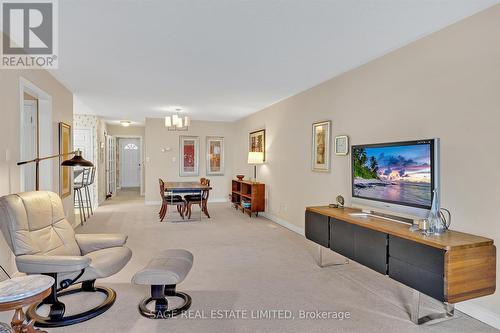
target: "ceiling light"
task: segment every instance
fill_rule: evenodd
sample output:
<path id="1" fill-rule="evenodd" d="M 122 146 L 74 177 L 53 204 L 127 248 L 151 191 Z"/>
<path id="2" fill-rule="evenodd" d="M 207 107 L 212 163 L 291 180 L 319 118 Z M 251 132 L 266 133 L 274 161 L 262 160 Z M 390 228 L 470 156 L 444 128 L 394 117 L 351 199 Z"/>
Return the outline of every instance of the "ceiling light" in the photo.
<path id="1" fill-rule="evenodd" d="M 121 122 L 120 120 L 120 124 L 124 127 L 129 127 L 131 125 L 131 121 L 126 120 L 122 120 Z"/>
<path id="2" fill-rule="evenodd" d="M 189 127 L 191 124 L 191 118 L 188 116 L 180 116 L 178 113 L 184 111 L 180 108 L 176 108 L 175 111 L 177 113 L 165 117 L 165 126 L 168 130 L 173 131 L 187 131 Z"/>

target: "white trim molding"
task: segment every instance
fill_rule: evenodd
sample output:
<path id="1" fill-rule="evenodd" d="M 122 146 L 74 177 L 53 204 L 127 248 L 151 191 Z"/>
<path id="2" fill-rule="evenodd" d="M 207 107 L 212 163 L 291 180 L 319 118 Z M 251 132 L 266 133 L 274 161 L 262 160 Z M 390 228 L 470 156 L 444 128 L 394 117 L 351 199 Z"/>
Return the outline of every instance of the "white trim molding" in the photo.
<path id="1" fill-rule="evenodd" d="M 470 301 L 462 302 L 463 303 L 456 304 L 456 309 L 476 319 L 497 329 L 500 329 L 500 314 L 494 312 Z"/>
<path id="2" fill-rule="evenodd" d="M 278 224 L 302 236 L 305 236 L 305 232 L 304 229 L 297 226 L 289 222 L 274 215 L 269 213 L 264 212 L 259 214 L 260 215 L 269 220 Z"/>

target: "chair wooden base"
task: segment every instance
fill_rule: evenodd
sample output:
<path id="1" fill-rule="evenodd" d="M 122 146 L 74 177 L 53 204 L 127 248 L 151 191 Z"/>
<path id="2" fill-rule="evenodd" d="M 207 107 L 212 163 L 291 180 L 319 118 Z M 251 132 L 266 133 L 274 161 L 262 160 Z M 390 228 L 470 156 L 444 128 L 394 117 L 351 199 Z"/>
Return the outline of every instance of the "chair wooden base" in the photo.
<path id="1" fill-rule="evenodd" d="M 162 223 L 168 211 L 168 207 L 169 203 L 163 202 L 159 213 L 159 218 Z M 176 207 L 178 212 L 182 218 L 183 220 L 186 215 L 187 208 L 186 210 L 186 204 L 184 203 L 179 204 L 175 205 L 175 202 L 174 204 Z"/>
<path id="2" fill-rule="evenodd" d="M 192 218 L 191 217 L 192 211 L 192 205 L 194 204 L 198 204 L 203 213 L 209 218 L 210 218 L 210 215 L 208 211 L 207 204 L 205 201 L 203 203 L 194 201 L 188 201 L 186 207 L 186 214 L 188 219 Z"/>

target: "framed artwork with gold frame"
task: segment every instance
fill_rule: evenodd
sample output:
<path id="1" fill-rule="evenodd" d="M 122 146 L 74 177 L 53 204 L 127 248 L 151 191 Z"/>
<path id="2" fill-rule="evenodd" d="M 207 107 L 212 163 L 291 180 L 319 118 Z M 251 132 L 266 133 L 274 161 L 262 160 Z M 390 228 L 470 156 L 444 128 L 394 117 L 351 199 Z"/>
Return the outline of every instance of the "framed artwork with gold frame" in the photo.
<path id="1" fill-rule="evenodd" d="M 263 161 L 265 161 L 266 155 L 265 149 L 266 139 L 266 131 L 267 130 L 264 129 L 256 131 L 250 133 L 249 136 L 249 152 L 262 152 L 263 154 Z"/>
<path id="2" fill-rule="evenodd" d="M 71 184 L 71 168 L 61 166 L 62 162 L 70 158 L 70 152 L 72 152 L 72 144 L 71 125 L 61 122 L 59 124 L 59 154 L 61 154 L 59 158 L 59 168 L 60 182 L 59 180 L 60 188 L 60 194 L 61 198 L 64 198 L 70 196 L 72 191 Z"/>
<path id="3" fill-rule="evenodd" d="M 206 174 L 215 176 L 220 175 L 218 176 L 224 175 L 224 137 L 216 137 L 208 136 L 206 139 L 206 152 L 207 156 L 206 165 Z"/>
<path id="4" fill-rule="evenodd" d="M 319 172 L 330 172 L 330 167 L 331 125 L 331 121 L 327 120 L 329 121 L 324 121 L 313 123 L 312 128 L 312 171 Z"/>

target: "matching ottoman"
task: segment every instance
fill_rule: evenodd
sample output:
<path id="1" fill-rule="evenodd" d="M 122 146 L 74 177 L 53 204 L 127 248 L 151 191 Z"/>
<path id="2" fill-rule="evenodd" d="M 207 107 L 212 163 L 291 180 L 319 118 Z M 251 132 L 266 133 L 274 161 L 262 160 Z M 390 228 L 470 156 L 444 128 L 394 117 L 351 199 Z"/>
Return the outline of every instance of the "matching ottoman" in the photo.
<path id="1" fill-rule="evenodd" d="M 167 319 L 176 316 L 189 309 L 191 305 L 191 298 L 188 294 L 176 291 L 176 286 L 183 281 L 191 269 L 193 264 L 193 255 L 188 251 L 180 249 L 172 249 L 158 252 L 144 269 L 136 273 L 132 279 L 132 283 L 140 285 L 147 285 L 151 286 L 151 296 L 144 299 L 139 305 L 139 310 L 142 315 L 151 319 Z M 168 303 L 167 296 L 178 297 L 184 300 L 182 305 L 173 309 L 169 308 Z M 155 311 L 149 310 L 147 305 L 155 300 Z"/>

